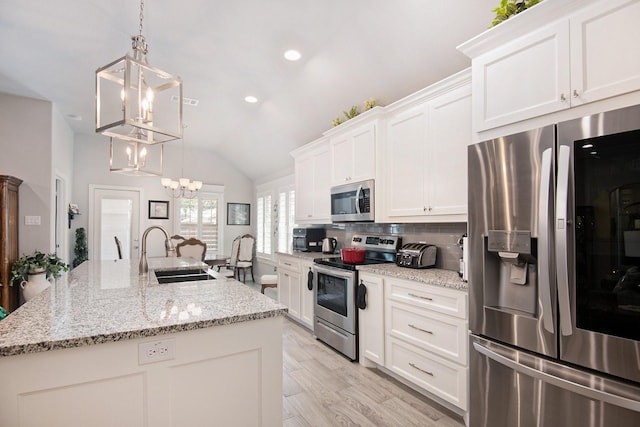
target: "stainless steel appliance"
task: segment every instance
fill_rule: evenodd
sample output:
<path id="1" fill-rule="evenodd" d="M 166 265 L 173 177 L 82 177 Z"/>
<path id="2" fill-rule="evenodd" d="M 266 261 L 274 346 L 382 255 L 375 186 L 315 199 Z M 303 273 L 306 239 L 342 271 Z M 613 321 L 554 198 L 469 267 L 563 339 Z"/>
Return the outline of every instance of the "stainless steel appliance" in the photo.
<path id="1" fill-rule="evenodd" d="M 437 250 L 436 246 L 424 243 L 405 243 L 396 254 L 396 263 L 398 266 L 412 268 L 426 268 L 435 266 Z"/>
<path id="2" fill-rule="evenodd" d="M 320 252 L 322 249 L 322 243 L 325 236 L 325 228 L 293 228 L 293 251 L 310 252 Z"/>
<path id="3" fill-rule="evenodd" d="M 374 180 L 368 180 L 359 182 L 346 184 L 337 186 L 331 188 L 331 218 L 333 222 L 369 222 L 375 220 L 374 209 L 375 205 L 374 190 Z"/>
<path id="4" fill-rule="evenodd" d="M 356 269 L 357 264 L 346 264 L 338 257 L 319 258 L 314 260 L 315 289 L 314 334 L 318 339 L 326 343 L 352 360 L 358 360 L 358 331 L 356 299 L 356 291 L 358 284 L 358 273 Z M 358 265 L 386 263 L 394 261 L 396 251 L 401 242 L 401 237 L 391 236 L 354 235 L 351 240 L 351 247 L 364 248 L 366 252 L 364 262 Z"/>
<path id="5" fill-rule="evenodd" d="M 323 239 L 322 246 L 322 252 L 325 254 L 332 254 L 334 253 L 337 246 L 337 239 L 336 239 L 332 237 L 326 237 Z"/>
<path id="6" fill-rule="evenodd" d="M 566 122 L 469 146 L 469 225 L 470 267 L 469 277 L 470 319 L 470 405 L 469 420 L 471 426 L 640 426 L 640 256 L 638 236 L 640 227 L 640 105 Z"/>

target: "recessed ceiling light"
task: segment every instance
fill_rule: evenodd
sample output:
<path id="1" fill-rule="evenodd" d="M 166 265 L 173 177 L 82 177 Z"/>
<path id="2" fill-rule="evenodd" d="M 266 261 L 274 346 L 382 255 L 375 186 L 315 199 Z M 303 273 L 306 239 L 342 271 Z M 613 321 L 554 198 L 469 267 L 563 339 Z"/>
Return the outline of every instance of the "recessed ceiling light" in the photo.
<path id="1" fill-rule="evenodd" d="M 296 61 L 300 59 L 301 58 L 301 54 L 299 51 L 295 50 L 287 50 L 284 54 L 284 56 L 287 60 L 292 61 Z"/>
<path id="2" fill-rule="evenodd" d="M 246 102 L 251 103 L 257 103 L 258 101 L 258 99 L 254 96 L 247 96 L 244 98 Z"/>

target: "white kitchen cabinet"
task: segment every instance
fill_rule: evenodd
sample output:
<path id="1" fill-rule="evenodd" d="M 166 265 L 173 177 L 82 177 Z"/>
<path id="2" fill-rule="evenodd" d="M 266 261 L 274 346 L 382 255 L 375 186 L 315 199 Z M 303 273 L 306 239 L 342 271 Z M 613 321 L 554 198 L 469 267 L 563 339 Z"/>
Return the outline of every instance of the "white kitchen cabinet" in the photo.
<path id="1" fill-rule="evenodd" d="M 308 274 L 314 262 L 308 260 L 304 260 L 291 256 L 278 254 L 278 294 L 279 302 L 288 307 L 288 316 L 310 328 L 313 328 L 314 316 L 314 289 L 308 289 Z"/>
<path id="2" fill-rule="evenodd" d="M 392 278 L 384 278 L 385 364 L 386 368 L 463 410 L 467 410 L 468 343 L 467 292 L 427 284 Z"/>
<path id="3" fill-rule="evenodd" d="M 328 140 L 324 138 L 300 148 L 292 153 L 295 159 L 296 219 L 297 224 L 315 224 L 330 223 L 330 158 Z"/>
<path id="4" fill-rule="evenodd" d="M 311 289 L 309 289 L 309 273 L 312 272 L 313 261 L 300 261 L 300 283 L 301 289 L 300 296 L 301 300 L 300 321 L 310 328 L 313 328 L 314 322 L 314 296 L 316 283 L 314 281 L 315 278 L 312 278 Z"/>
<path id="5" fill-rule="evenodd" d="M 569 5 L 556 1 L 543 2 L 516 20 L 504 22 L 493 31 L 489 31 L 460 46 L 460 50 L 472 57 L 473 89 L 473 129 L 477 132 L 505 125 L 640 89 L 640 56 L 631 53 L 637 51 L 637 41 L 640 36 L 640 3 L 633 0 L 603 0 L 587 2 L 573 2 Z M 536 27 L 522 35 L 522 27 Z"/>
<path id="6" fill-rule="evenodd" d="M 300 301 L 300 268 L 299 261 L 291 257 L 284 257 L 280 256 L 278 264 L 278 297 L 280 303 L 288 307 L 288 315 L 299 321 L 301 308 Z"/>
<path id="7" fill-rule="evenodd" d="M 467 201 L 466 165 L 467 147 L 471 142 L 471 99 L 470 74 L 467 70 L 427 89 L 422 99 L 393 108 L 388 117 L 384 145 L 384 183 L 378 187 L 378 197 L 383 197 L 382 212 L 376 215 L 383 222 L 445 222 L 466 221 Z"/>
<path id="8" fill-rule="evenodd" d="M 360 273 L 359 277 L 359 281 L 365 285 L 367 290 L 366 297 L 366 309 L 359 309 L 359 351 L 360 363 L 366 366 L 370 365 L 368 361 L 373 362 L 381 366 L 385 365 L 384 322 L 384 283 L 382 277 L 365 273 Z"/>
<path id="9" fill-rule="evenodd" d="M 376 173 L 375 167 L 376 159 L 376 145 L 379 131 L 380 121 L 379 117 L 382 107 L 376 107 L 330 131 L 324 133 L 329 139 L 331 162 L 331 185 L 337 185 L 366 180 L 375 179 Z"/>

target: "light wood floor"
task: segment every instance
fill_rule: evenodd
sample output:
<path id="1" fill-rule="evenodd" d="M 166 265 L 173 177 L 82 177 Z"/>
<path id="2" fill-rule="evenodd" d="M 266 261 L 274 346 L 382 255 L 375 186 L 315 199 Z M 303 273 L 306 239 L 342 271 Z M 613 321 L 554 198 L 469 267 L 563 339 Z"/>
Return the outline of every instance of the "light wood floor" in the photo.
<path id="1" fill-rule="evenodd" d="M 285 319 L 283 334 L 283 426 L 420 426 L 457 427 L 464 426 L 462 419 L 391 378 L 375 369 L 368 369 L 343 357 L 321 342 L 316 340 L 308 330 L 289 319 Z"/>

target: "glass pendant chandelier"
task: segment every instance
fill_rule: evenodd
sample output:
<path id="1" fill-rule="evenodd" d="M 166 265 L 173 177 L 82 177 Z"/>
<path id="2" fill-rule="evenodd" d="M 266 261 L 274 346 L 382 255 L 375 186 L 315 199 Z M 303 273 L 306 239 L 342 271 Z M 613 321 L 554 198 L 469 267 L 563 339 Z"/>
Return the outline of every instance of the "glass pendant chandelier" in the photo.
<path id="1" fill-rule="evenodd" d="M 128 54 L 96 70 L 96 131 L 116 139 L 143 144 L 153 145 L 182 138 L 182 81 L 179 77 L 172 75 L 150 65 L 147 59 L 148 46 L 143 35 L 143 22 L 144 0 L 140 1 L 139 34 L 132 37 L 133 56 Z M 132 152 L 139 147 L 131 146 Z"/>

